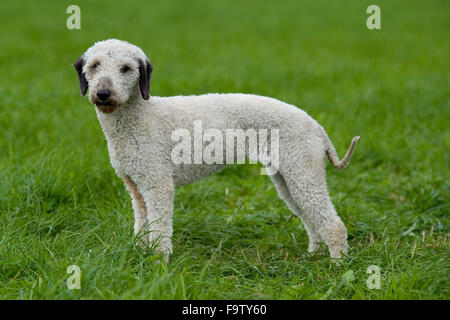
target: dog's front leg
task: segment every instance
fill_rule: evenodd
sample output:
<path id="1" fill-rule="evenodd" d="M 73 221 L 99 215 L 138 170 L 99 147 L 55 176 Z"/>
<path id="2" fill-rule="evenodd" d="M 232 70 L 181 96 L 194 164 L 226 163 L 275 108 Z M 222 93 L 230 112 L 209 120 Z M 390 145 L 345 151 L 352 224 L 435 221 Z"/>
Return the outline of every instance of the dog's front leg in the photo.
<path id="1" fill-rule="evenodd" d="M 146 232 L 145 228 L 147 224 L 147 213 L 143 196 L 141 194 L 138 189 L 136 184 L 128 175 L 124 175 L 122 178 L 130 194 L 132 201 L 132 205 L 134 213 L 135 220 L 134 229 L 134 234 L 137 236 L 142 233 L 144 236 Z"/>
<path id="2" fill-rule="evenodd" d="M 173 231 L 173 225 L 172 221 L 174 201 L 174 183 L 170 176 L 157 179 L 156 181 L 150 181 L 143 189 L 142 193 L 145 203 L 147 213 L 148 233 L 146 236 L 150 245 L 159 253 L 164 254 L 167 261 L 172 251 L 172 244 L 171 239 Z"/>

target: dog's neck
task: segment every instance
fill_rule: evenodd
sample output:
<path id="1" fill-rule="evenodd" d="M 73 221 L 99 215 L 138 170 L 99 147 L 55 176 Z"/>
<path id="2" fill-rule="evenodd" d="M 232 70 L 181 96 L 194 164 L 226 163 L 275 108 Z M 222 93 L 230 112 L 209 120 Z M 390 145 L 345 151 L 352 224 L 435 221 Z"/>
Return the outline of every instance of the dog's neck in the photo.
<path id="1" fill-rule="evenodd" d="M 139 106 L 144 103 L 144 100 L 137 102 L 130 102 L 124 105 L 118 107 L 117 109 L 110 113 L 105 113 L 101 111 L 98 107 L 95 107 L 98 119 L 108 142 L 115 137 L 123 133 L 124 130 L 129 130 L 134 127 L 132 124 L 136 122 L 138 118 L 139 110 Z"/>

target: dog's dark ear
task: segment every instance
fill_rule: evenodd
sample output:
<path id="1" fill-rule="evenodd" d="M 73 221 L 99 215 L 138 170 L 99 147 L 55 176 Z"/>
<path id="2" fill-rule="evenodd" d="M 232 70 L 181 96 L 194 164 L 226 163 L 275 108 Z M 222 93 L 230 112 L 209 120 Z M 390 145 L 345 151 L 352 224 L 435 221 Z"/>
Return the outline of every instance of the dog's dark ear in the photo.
<path id="1" fill-rule="evenodd" d="M 153 68 L 153 67 L 149 60 L 144 61 L 140 60 L 139 61 L 139 84 L 140 90 L 142 97 L 144 100 L 148 100 L 150 96 L 150 81 Z"/>
<path id="2" fill-rule="evenodd" d="M 83 97 L 86 93 L 88 87 L 88 83 L 84 73 L 83 72 L 83 67 L 85 63 L 85 60 L 83 55 L 82 55 L 75 61 L 74 66 L 78 74 L 79 83 L 80 87 L 80 92 Z"/>

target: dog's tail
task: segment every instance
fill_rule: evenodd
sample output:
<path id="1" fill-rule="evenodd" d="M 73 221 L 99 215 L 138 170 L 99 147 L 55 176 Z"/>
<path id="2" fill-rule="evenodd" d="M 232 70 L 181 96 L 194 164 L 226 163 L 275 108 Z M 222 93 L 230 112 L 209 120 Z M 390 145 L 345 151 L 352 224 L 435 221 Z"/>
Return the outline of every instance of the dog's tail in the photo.
<path id="1" fill-rule="evenodd" d="M 337 169 L 344 169 L 349 163 L 353 153 L 355 147 L 360 137 L 358 136 L 354 137 L 352 140 L 351 144 L 344 157 L 341 161 L 339 158 L 336 151 L 334 146 L 329 138 L 325 132 L 326 143 L 326 147 L 327 146 L 325 151 L 328 158 L 333 166 Z"/>

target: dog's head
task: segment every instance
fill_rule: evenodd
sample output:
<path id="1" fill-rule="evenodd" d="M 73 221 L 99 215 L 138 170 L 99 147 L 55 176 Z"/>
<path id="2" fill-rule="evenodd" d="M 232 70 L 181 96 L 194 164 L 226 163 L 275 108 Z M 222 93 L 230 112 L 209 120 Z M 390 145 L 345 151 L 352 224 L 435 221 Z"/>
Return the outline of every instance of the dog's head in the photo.
<path id="1" fill-rule="evenodd" d="M 96 43 L 91 47 L 75 61 L 74 66 L 78 74 L 81 94 L 84 96 L 89 88 L 89 99 L 91 103 L 96 105 L 99 110 L 105 113 L 111 113 L 117 108 L 126 104 L 133 99 L 141 99 L 148 100 L 150 96 L 150 79 L 153 68 L 150 61 L 141 49 L 124 41 L 112 39 Z"/>

